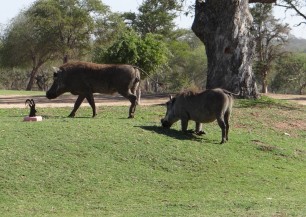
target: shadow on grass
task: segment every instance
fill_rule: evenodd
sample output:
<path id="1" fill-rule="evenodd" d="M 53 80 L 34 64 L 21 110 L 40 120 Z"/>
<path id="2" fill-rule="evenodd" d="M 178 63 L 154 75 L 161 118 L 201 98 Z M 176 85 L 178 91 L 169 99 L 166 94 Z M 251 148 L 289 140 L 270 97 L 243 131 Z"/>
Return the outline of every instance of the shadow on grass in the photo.
<path id="1" fill-rule="evenodd" d="M 180 140 L 188 140 L 206 143 L 219 144 L 218 142 L 214 140 L 210 140 L 204 137 L 206 135 L 200 136 L 198 136 L 194 134 L 190 133 L 184 133 L 181 131 L 174 129 L 170 129 L 164 128 L 160 126 L 134 126 L 136 127 L 159 134 L 171 137 L 172 138 Z"/>

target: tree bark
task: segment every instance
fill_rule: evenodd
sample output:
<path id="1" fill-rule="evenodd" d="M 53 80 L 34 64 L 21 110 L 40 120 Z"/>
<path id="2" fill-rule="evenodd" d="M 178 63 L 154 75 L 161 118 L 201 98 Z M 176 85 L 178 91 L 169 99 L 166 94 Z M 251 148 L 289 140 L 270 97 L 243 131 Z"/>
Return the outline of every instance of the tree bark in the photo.
<path id="1" fill-rule="evenodd" d="M 31 91 L 32 90 L 35 79 L 35 77 L 38 71 L 39 67 L 33 67 L 33 68 L 30 75 L 30 79 L 27 85 L 26 89 L 27 91 Z"/>
<path id="2" fill-rule="evenodd" d="M 205 88 L 215 88 L 220 87 L 236 93 L 239 92 L 242 97 L 247 98 L 258 98 L 259 95 L 252 70 L 252 65 L 255 49 L 254 37 L 251 35 L 250 31 L 253 19 L 249 11 L 249 1 L 245 0 L 196 0 L 195 13 L 195 18 L 192 27 L 192 29 L 195 33 L 205 45 L 208 62 L 207 83 Z"/>
<path id="3" fill-rule="evenodd" d="M 262 77 L 262 93 L 266 93 L 264 94 L 268 93 L 268 86 L 267 77 L 267 73 L 264 73 Z"/>
<path id="4" fill-rule="evenodd" d="M 33 58 L 33 67 L 30 75 L 30 79 L 27 85 L 26 90 L 28 91 L 32 90 L 35 79 L 36 76 L 39 69 L 47 60 L 40 60 L 36 62 L 36 60 L 37 59 Z"/>

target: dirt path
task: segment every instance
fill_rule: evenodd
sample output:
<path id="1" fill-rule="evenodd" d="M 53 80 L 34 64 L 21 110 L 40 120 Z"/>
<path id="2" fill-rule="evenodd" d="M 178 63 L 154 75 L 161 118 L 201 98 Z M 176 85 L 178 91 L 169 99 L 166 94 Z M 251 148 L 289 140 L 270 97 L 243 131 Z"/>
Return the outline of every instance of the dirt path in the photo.
<path id="1" fill-rule="evenodd" d="M 25 99 L 31 99 L 33 98 L 38 108 L 39 107 L 73 107 L 75 101 L 77 97 L 69 94 L 65 94 L 53 100 L 49 100 L 44 96 L 38 96 L 32 95 L 34 96 L 14 95 L 0 95 L 0 108 L 25 108 Z M 115 106 L 130 105 L 130 102 L 121 96 L 120 95 L 108 96 L 110 95 L 97 94 L 95 97 L 95 101 L 97 106 Z M 143 95 L 141 99 L 141 105 L 156 105 L 165 103 L 169 99 L 167 94 L 155 94 L 153 95 Z M 306 105 L 306 95 L 293 95 L 271 94 L 267 94 L 267 96 L 278 99 L 286 100 L 294 102 L 299 104 Z M 89 106 L 85 99 L 83 106 Z"/>
<path id="2" fill-rule="evenodd" d="M 0 108 L 24 108 L 26 99 L 34 99 L 37 107 L 73 107 L 75 100 L 76 102 L 77 96 L 66 94 L 52 100 L 48 100 L 45 96 L 38 96 L 10 95 L 4 96 L 6 95 L 0 95 Z M 129 101 L 123 97 L 119 95 L 110 96 L 110 95 L 98 94 L 94 96 L 95 100 L 96 106 L 115 106 L 130 105 Z M 141 98 L 141 105 L 156 105 L 165 103 L 168 99 L 168 95 L 164 94 L 158 94 L 156 95 L 143 95 Z M 85 98 L 85 100 L 81 106 L 89 106 Z"/>
<path id="3" fill-rule="evenodd" d="M 305 105 L 306 105 L 306 95 L 298 95 L 282 94 L 275 94 L 269 93 L 267 94 L 263 94 L 265 95 L 272 98 L 277 99 L 286 100 L 290 102 L 294 102 L 298 104 Z"/>

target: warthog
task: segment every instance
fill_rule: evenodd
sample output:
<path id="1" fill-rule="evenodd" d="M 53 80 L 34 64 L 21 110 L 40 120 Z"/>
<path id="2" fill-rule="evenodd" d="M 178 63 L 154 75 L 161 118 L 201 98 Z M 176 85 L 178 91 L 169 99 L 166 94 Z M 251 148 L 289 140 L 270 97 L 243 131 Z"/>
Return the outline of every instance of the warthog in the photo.
<path id="1" fill-rule="evenodd" d="M 170 101 L 166 102 L 167 108 L 165 117 L 161 120 L 162 126 L 166 128 L 170 128 L 173 124 L 179 120 L 181 120 L 181 128 L 183 132 L 187 132 L 188 122 L 190 120 L 196 121 L 196 126 L 195 133 L 199 135 L 204 134 L 204 131 L 202 131 L 202 123 L 208 123 L 217 120 L 218 123 L 222 131 L 222 137 L 221 144 L 228 140 L 229 124 L 229 120 L 232 108 L 233 102 L 233 96 L 234 94 L 226 90 L 217 88 L 218 89 L 212 89 L 206 90 L 202 92 L 196 93 L 191 91 L 179 94 L 175 98 L 170 97 Z"/>
<path id="2" fill-rule="evenodd" d="M 46 97 L 49 99 L 53 99 L 66 92 L 69 92 L 74 95 L 79 95 L 69 116 L 70 117 L 74 117 L 77 110 L 80 106 L 85 98 L 86 98 L 92 109 L 94 118 L 96 115 L 96 110 L 93 93 L 99 93 L 112 94 L 117 92 L 129 100 L 131 104 L 129 111 L 129 118 L 133 118 L 137 103 L 136 90 L 138 88 L 140 80 L 140 74 L 138 69 L 130 65 L 106 64 L 98 64 L 86 62 L 72 62 L 62 65 L 54 74 L 54 81 L 50 89 L 46 93 Z"/>

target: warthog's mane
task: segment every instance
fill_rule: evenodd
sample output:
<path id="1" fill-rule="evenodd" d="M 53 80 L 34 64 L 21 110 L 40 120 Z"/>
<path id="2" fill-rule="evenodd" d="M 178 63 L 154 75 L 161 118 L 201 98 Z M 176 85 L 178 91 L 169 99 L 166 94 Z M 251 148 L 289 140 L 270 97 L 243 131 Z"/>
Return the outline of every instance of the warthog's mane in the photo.
<path id="1" fill-rule="evenodd" d="M 62 65 L 60 68 L 65 70 L 69 70 L 69 69 L 77 67 L 82 68 L 98 69 L 105 68 L 112 66 L 117 66 L 124 65 L 126 64 L 99 64 L 90 62 L 76 61 L 72 61 Z"/>
<path id="2" fill-rule="evenodd" d="M 177 95 L 177 96 L 190 97 L 195 96 L 203 92 L 204 91 L 194 88 L 189 88 L 191 89 L 184 90 Z"/>

